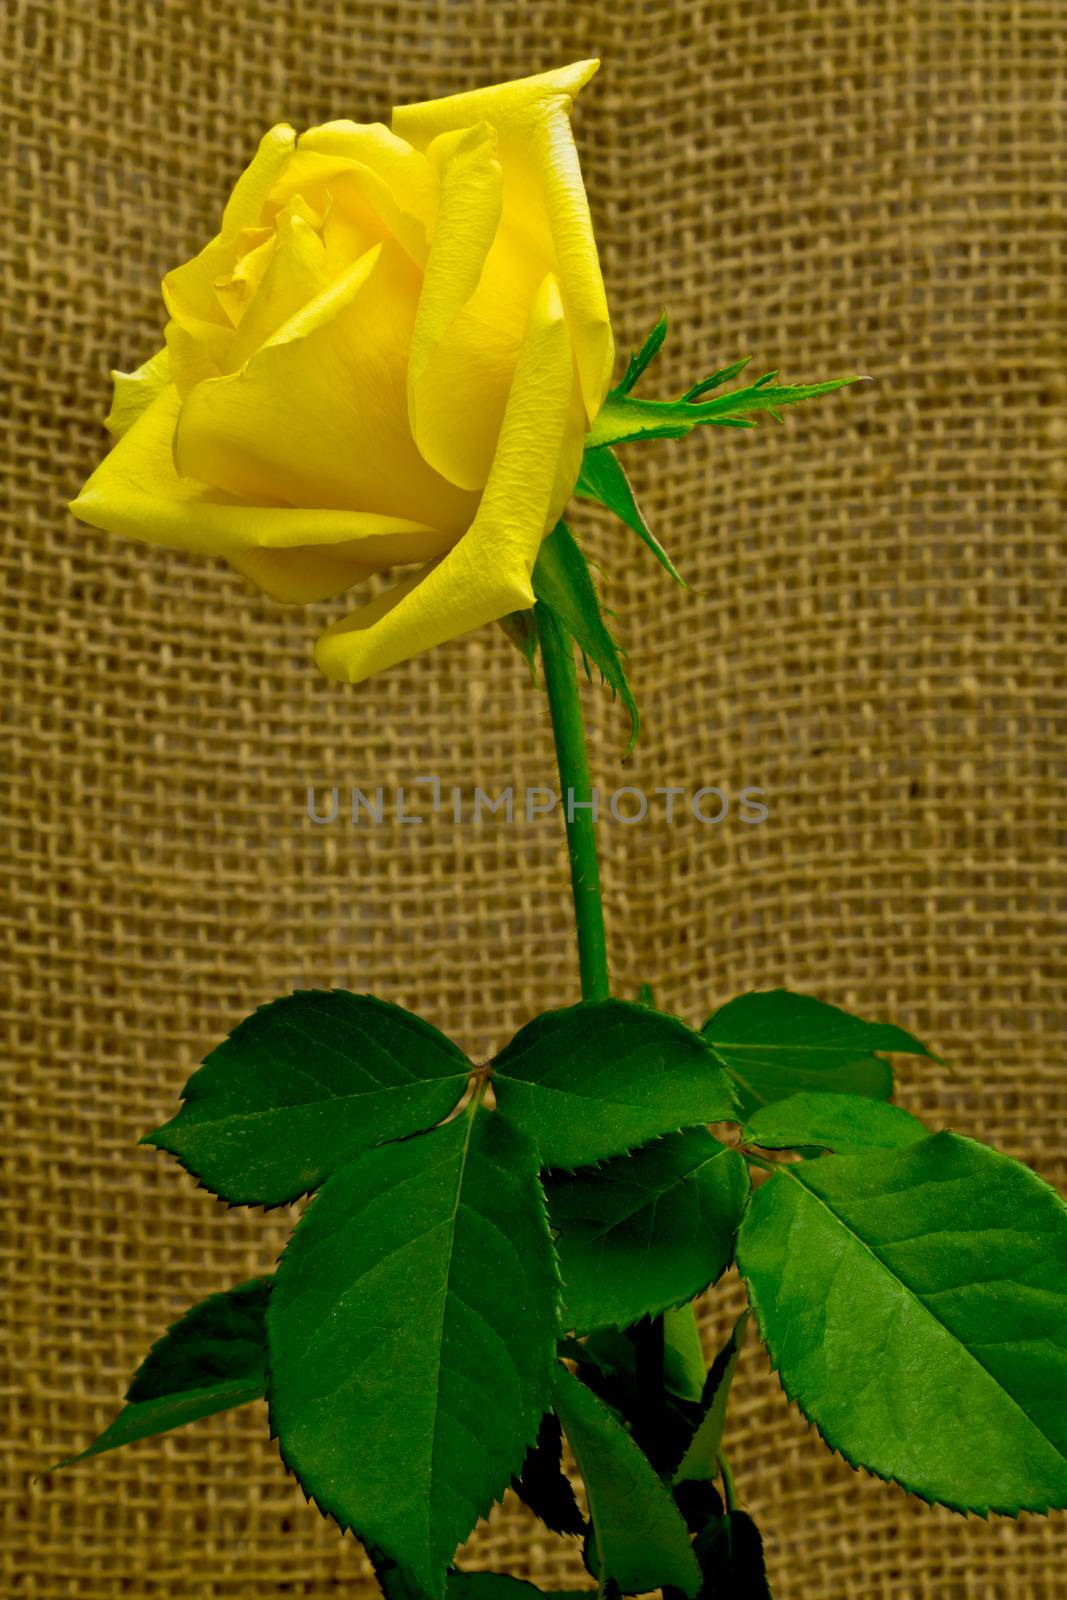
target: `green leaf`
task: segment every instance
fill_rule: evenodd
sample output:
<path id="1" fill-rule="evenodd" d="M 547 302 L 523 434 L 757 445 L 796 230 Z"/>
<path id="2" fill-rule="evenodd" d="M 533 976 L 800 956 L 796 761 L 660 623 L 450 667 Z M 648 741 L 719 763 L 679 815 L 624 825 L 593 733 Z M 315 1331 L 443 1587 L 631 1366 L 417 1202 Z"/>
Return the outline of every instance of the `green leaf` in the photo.
<path id="1" fill-rule="evenodd" d="M 604 622 L 599 601 L 586 559 L 566 524 L 561 520 L 542 544 L 531 578 L 537 599 L 550 610 L 557 621 L 576 642 L 584 657 L 598 668 L 613 695 L 620 698 L 630 715 L 631 732 L 626 754 L 632 750 L 639 732 L 639 713 L 622 665 L 622 654 Z"/>
<path id="2" fill-rule="evenodd" d="M 933 1502 L 977 1513 L 1043 1511 L 1067 1505 L 1067 1207 L 1034 1172 L 1001 1154 L 948 1132 L 901 1150 L 835 1157 L 783 1167 L 756 1191 L 739 1232 L 738 1261 L 761 1332 L 786 1392 L 844 1458 Z"/>
<path id="3" fill-rule="evenodd" d="M 664 309 L 659 319 L 637 352 L 631 353 L 624 376 L 613 393 L 625 394 L 631 390 L 663 346 L 666 337 L 668 324 L 667 314 Z"/>
<path id="4" fill-rule="evenodd" d="M 693 1543 L 704 1577 L 701 1600 L 773 1600 L 765 1569 L 762 1540 L 755 1522 L 745 1511 L 735 1509 L 709 1523 Z"/>
<path id="5" fill-rule="evenodd" d="M 664 1384 L 669 1393 L 685 1401 L 698 1402 L 701 1397 L 705 1376 L 705 1362 L 694 1307 L 690 1304 L 681 1307 L 669 1308 L 663 1313 L 664 1341 Z"/>
<path id="6" fill-rule="evenodd" d="M 770 381 L 778 375 L 772 373 L 741 389 L 730 391 L 712 400 L 682 398 L 674 401 L 645 400 L 620 391 L 610 392 L 586 437 L 586 450 L 627 443 L 644 438 L 683 437 L 701 424 L 737 427 L 754 427 L 753 416 L 762 411 L 774 412 L 779 406 L 795 404 L 838 390 L 862 379 L 854 376 L 813 384 L 783 386 Z"/>
<path id="7" fill-rule="evenodd" d="M 420 1017 L 374 997 L 335 990 L 298 992 L 262 1007 L 238 1025 L 187 1083 L 179 1115 L 141 1141 L 169 1151 L 210 1190 L 232 1204 L 282 1205 L 307 1193 L 363 1149 L 431 1127 L 449 1114 L 464 1092 L 472 1067 L 459 1048 Z"/>
<path id="8" fill-rule="evenodd" d="M 545 1012 L 519 1031 L 492 1064 L 496 1103 L 537 1142 L 546 1168 L 571 1169 L 623 1152 L 683 1126 L 737 1119 L 736 1103 L 728 1081 L 706 1041 L 678 1019 L 633 1003 L 615 999 Z"/>
<path id="9" fill-rule="evenodd" d="M 746 1311 L 738 1319 L 708 1373 L 702 1396 L 702 1413 L 682 1458 L 673 1475 L 673 1483 L 713 1479 L 717 1472 L 730 1388 L 747 1330 L 749 1315 Z"/>
<path id="10" fill-rule="evenodd" d="M 735 1233 L 749 1190 L 748 1168 L 739 1153 L 721 1144 L 704 1128 L 693 1127 L 670 1135 L 598 1166 L 546 1177 L 546 1192 L 564 1287 L 564 1324 L 581 1334 L 606 1326 L 627 1327 L 643 1317 L 686 1303 L 717 1279 L 731 1262 Z"/>
<path id="11" fill-rule="evenodd" d="M 917 1117 L 900 1107 L 857 1095 L 804 1092 L 758 1109 L 741 1132 L 744 1142 L 768 1149 L 816 1147 L 840 1154 L 855 1153 L 862 1149 L 887 1149 L 902 1148 L 926 1138 L 929 1131 Z"/>
<path id="12" fill-rule="evenodd" d="M 550 1600 L 595 1600 L 597 1590 L 542 1590 L 530 1582 L 505 1574 L 486 1571 L 470 1572 L 453 1571 L 448 1574 L 446 1592 L 447 1600 L 535 1600 L 535 1597 L 548 1596 Z"/>
<path id="13" fill-rule="evenodd" d="M 527 1452 L 521 1471 L 512 1482 L 512 1488 L 525 1505 L 553 1532 L 581 1537 L 586 1533 L 586 1523 L 577 1503 L 572 1486 L 562 1470 L 562 1435 L 558 1419 L 553 1412 L 546 1412 L 541 1422 L 536 1441 Z"/>
<path id="14" fill-rule="evenodd" d="M 328 1180 L 313 1200 L 280 1261 L 268 1316 L 270 1415 L 286 1463 L 318 1506 L 394 1562 L 431 1597 L 441 1597 L 453 1552 L 518 1471 L 549 1402 L 558 1318 L 558 1282 L 534 1146 L 500 1116 L 478 1109 L 418 1137 L 367 1151 Z"/>
<path id="15" fill-rule="evenodd" d="M 127 1392 L 125 1408 L 89 1448 L 57 1465 L 65 1466 L 139 1440 L 168 1431 L 262 1397 L 265 1388 L 266 1342 L 264 1321 L 271 1279 L 256 1279 L 205 1299 L 186 1313 L 157 1342 L 139 1368 Z"/>
<path id="16" fill-rule="evenodd" d="M 371 1543 L 364 1541 L 364 1548 L 371 1563 L 379 1587 L 386 1600 L 427 1600 L 425 1593 L 402 1566 Z"/>
<path id="17" fill-rule="evenodd" d="M 609 447 L 586 450 L 574 492 L 578 496 L 597 502 L 613 513 L 645 543 L 668 573 L 684 588 L 689 587 L 679 574 L 670 558 L 648 526 L 638 506 L 628 477 L 622 465 Z"/>
<path id="18" fill-rule="evenodd" d="M 783 990 L 746 993 L 724 1004 L 701 1029 L 737 1086 L 746 1117 L 762 1104 L 779 1101 L 805 1089 L 854 1094 L 884 1100 L 890 1097 L 893 1082 L 891 1068 L 874 1051 L 911 1053 L 937 1059 L 918 1039 L 894 1025 L 862 1020 L 816 998 Z"/>
<path id="19" fill-rule="evenodd" d="M 659 1477 L 627 1432 L 596 1397 L 561 1365 L 554 1378 L 556 1409 L 586 1486 L 600 1570 L 616 1583 L 624 1593 L 638 1594 L 669 1585 L 693 1597 L 700 1586 L 700 1573 L 684 1521 Z"/>

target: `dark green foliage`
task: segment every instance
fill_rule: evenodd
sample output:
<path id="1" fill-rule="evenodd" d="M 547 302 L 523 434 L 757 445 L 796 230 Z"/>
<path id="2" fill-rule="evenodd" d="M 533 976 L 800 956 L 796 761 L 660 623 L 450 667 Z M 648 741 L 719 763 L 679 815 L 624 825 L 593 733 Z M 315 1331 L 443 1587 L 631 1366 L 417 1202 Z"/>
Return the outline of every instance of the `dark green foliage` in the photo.
<path id="1" fill-rule="evenodd" d="M 158 1340 L 136 1373 L 127 1392 L 125 1408 L 89 1448 L 59 1465 L 66 1465 L 177 1428 L 263 1396 L 266 1378 L 265 1313 L 272 1280 L 257 1279 L 211 1296 L 191 1309 Z"/>
<path id="2" fill-rule="evenodd" d="M 542 1014 L 518 1033 L 494 1061 L 494 1084 L 498 1105 L 536 1141 L 545 1167 L 571 1169 L 627 1151 L 661 1134 L 702 1123 L 737 1119 L 736 1101 L 728 1081 L 707 1041 L 679 1020 L 627 1001 L 589 1002 Z"/>
<path id="3" fill-rule="evenodd" d="M 900 1150 L 836 1156 L 784 1167 L 757 1191 L 740 1229 L 737 1257 L 763 1337 L 786 1392 L 840 1454 L 930 1500 L 977 1513 L 1040 1510 L 1067 1505 L 1067 1207 L 1030 1169 L 975 1142 L 943 1132 Z"/>
<path id="4" fill-rule="evenodd" d="M 182 1112 L 154 1137 L 227 1199 L 271 1204 L 317 1188 L 275 1275 L 208 1298 L 167 1331 L 133 1379 L 124 1410 L 84 1455 L 93 1455 L 266 1395 L 282 1455 L 310 1499 L 363 1540 L 388 1600 L 538 1600 L 535 1587 L 504 1575 L 451 1571 L 455 1549 L 510 1485 L 553 1532 L 580 1538 L 601 1600 L 662 1588 L 666 1600 L 764 1600 L 769 1594 L 757 1528 L 736 1504 L 721 1440 L 747 1312 L 706 1371 L 691 1301 L 736 1257 L 763 1337 L 787 1393 L 846 1459 L 953 1508 L 1012 1513 L 1067 1505 L 1067 1209 L 1032 1171 L 974 1142 L 927 1130 L 887 1100 L 893 1079 L 881 1052 L 931 1053 L 909 1033 L 782 990 L 744 995 L 721 1008 L 700 1033 L 654 1008 L 647 988 L 640 1003 L 609 999 L 546 1012 L 522 1028 L 493 1061 L 474 1069 L 461 1050 L 419 1018 L 367 996 L 298 993 L 248 1018 L 191 1080 Z M 706 1126 L 741 1121 L 743 1144 L 819 1158 L 781 1163 L 752 1195 L 744 1156 Z M 561 1464 L 564 1431 L 582 1474 L 592 1520 L 587 1524 Z"/>
<path id="5" fill-rule="evenodd" d="M 431 1595 L 440 1597 L 452 1553 L 520 1469 L 549 1401 L 558 1312 L 558 1282 L 533 1146 L 500 1116 L 479 1109 L 422 1136 L 365 1152 L 325 1183 L 300 1223 L 279 1265 L 268 1316 L 271 1362 L 270 1415 L 285 1461 L 321 1509 L 380 1549 Z"/>
<path id="6" fill-rule="evenodd" d="M 641 1593 L 665 1584 L 694 1597 L 700 1585 L 700 1573 L 683 1519 L 666 1488 L 627 1432 L 590 1390 L 560 1366 L 555 1374 L 555 1406 L 586 1486 L 595 1541 L 597 1569 L 616 1582 L 623 1593 Z"/>
<path id="7" fill-rule="evenodd" d="M 361 1149 L 433 1126 L 458 1103 L 472 1068 L 460 1049 L 418 1016 L 374 997 L 335 990 L 298 992 L 259 1009 L 237 1027 L 187 1083 L 179 1115 L 143 1140 L 173 1153 L 210 1190 L 231 1203 L 278 1205 L 305 1195 Z"/>
<path id="8" fill-rule="evenodd" d="M 891 1024 L 866 1021 L 810 996 L 775 990 L 741 995 L 720 1008 L 701 1029 L 734 1081 L 747 1117 L 760 1106 L 806 1090 L 850 1093 L 885 1100 L 892 1094 L 892 1069 L 876 1052 L 899 1052 L 931 1056 L 931 1052 L 916 1038 Z"/>
<path id="9" fill-rule="evenodd" d="M 668 1393 L 680 1399 L 695 1402 L 700 1400 L 705 1378 L 704 1359 L 694 1306 L 690 1305 L 666 1309 L 662 1318 L 664 1330 L 664 1383 Z"/>
<path id="10" fill-rule="evenodd" d="M 705 1128 L 689 1128 L 596 1166 L 548 1176 L 546 1190 L 564 1285 L 564 1324 L 582 1334 L 606 1325 L 622 1327 L 692 1299 L 720 1276 L 731 1260 L 735 1234 L 749 1188 L 747 1167 L 738 1153 L 720 1144 Z"/>
<path id="11" fill-rule="evenodd" d="M 673 1482 L 677 1486 L 687 1482 L 709 1480 L 716 1475 L 730 1388 L 747 1330 L 749 1316 L 746 1312 L 741 1315 L 708 1372 L 701 1398 L 699 1412 L 686 1443 L 684 1453 L 673 1471 Z"/>
<path id="12" fill-rule="evenodd" d="M 586 1523 L 575 1498 L 573 1489 L 562 1469 L 562 1432 L 555 1412 L 546 1412 L 541 1422 L 535 1443 L 528 1449 L 521 1471 L 512 1481 L 514 1491 L 551 1531 L 583 1537 L 586 1530 Z"/>
<path id="13" fill-rule="evenodd" d="M 761 1535 L 752 1518 L 744 1510 L 734 1509 L 727 1514 L 710 1520 L 693 1544 L 704 1576 L 700 1600 L 772 1600 L 765 1569 Z"/>
<path id="14" fill-rule="evenodd" d="M 595 1591 L 590 1589 L 578 1591 L 552 1590 L 543 1591 L 531 1583 L 508 1575 L 489 1572 L 465 1572 L 453 1571 L 448 1575 L 445 1600 L 535 1600 L 543 1595 L 550 1600 L 594 1600 Z"/>
<path id="15" fill-rule="evenodd" d="M 769 1149 L 802 1149 L 810 1147 L 846 1154 L 865 1149 L 901 1148 L 925 1138 L 929 1130 L 915 1117 L 900 1107 L 858 1095 L 805 1092 L 759 1108 L 742 1129 L 744 1141 Z"/>

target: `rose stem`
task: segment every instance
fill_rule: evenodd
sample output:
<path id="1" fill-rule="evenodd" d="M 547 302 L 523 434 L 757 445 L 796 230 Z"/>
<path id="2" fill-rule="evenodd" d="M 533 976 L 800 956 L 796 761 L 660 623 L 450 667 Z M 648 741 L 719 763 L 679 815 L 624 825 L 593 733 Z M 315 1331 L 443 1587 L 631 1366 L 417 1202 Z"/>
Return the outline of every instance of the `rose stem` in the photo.
<path id="1" fill-rule="evenodd" d="M 538 601 L 534 609 L 555 742 L 570 864 L 582 994 L 583 1001 L 600 1001 L 609 997 L 610 989 L 594 815 L 587 804 L 592 797 L 590 772 L 572 640 L 561 629 L 551 611 Z M 574 805 L 568 807 L 568 791 L 573 795 Z"/>

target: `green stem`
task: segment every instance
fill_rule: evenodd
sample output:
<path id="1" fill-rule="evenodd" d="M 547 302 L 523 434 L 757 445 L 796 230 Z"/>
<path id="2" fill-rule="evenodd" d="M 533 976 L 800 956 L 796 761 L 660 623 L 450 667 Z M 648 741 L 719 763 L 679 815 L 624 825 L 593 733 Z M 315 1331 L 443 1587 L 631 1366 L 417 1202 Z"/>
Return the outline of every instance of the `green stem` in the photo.
<path id="1" fill-rule="evenodd" d="M 732 1472 L 726 1454 L 720 1450 L 718 1457 L 718 1465 L 724 1492 L 723 1499 L 727 1512 L 732 1512 L 735 1508 L 737 1503 L 736 1488 Z"/>
<path id="2" fill-rule="evenodd" d="M 776 1163 L 755 1155 L 746 1149 L 742 1148 L 738 1151 L 746 1161 L 755 1166 L 770 1173 L 774 1173 L 781 1170 L 783 1164 L 779 1162 Z"/>
<path id="3" fill-rule="evenodd" d="M 534 608 L 555 742 L 570 865 L 580 971 L 582 999 L 597 1001 L 609 998 L 610 989 L 594 815 L 590 806 L 592 787 L 572 640 L 561 628 L 550 610 L 539 601 Z"/>

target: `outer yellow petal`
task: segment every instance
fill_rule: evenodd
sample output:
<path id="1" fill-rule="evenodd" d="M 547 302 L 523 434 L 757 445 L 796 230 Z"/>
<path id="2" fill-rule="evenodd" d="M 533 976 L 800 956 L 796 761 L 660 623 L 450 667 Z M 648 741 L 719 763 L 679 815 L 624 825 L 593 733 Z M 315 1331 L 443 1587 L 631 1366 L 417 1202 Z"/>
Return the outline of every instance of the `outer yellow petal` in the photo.
<path id="1" fill-rule="evenodd" d="M 105 422 L 108 431 L 116 438 L 121 438 L 170 381 L 170 365 L 168 351 L 164 347 L 133 372 L 127 373 L 116 370 L 111 372 L 114 388 L 112 404 Z"/>
<path id="2" fill-rule="evenodd" d="M 431 146 L 431 157 L 441 174 L 440 202 L 412 335 L 408 371 L 408 407 L 413 432 L 421 453 L 437 471 L 460 486 L 474 491 L 483 487 L 495 447 L 507 393 L 507 372 L 502 394 L 486 393 L 484 361 L 472 367 L 453 346 L 449 331 L 476 290 L 498 227 L 502 204 L 501 170 L 495 156 L 496 136 L 491 128 L 483 125 L 440 136 Z"/>
<path id="3" fill-rule="evenodd" d="M 284 603 L 305 604 L 334 597 L 370 576 L 378 569 L 348 558 L 345 553 L 349 547 L 323 546 L 305 546 L 291 549 L 252 549 L 231 553 L 226 557 L 230 564 L 271 597 Z"/>
<path id="4" fill-rule="evenodd" d="M 610 382 L 614 353 L 612 334 L 590 215 L 569 119 L 574 98 L 600 64 L 594 59 L 525 79 L 432 101 L 393 109 L 392 129 L 422 150 L 440 133 L 486 121 L 499 131 L 499 156 L 504 176 L 504 216 L 518 232 L 525 233 L 536 251 L 547 241 L 554 256 L 576 350 L 587 416 L 590 422 L 599 409 Z"/>
<path id="5" fill-rule="evenodd" d="M 181 403 L 174 386 L 166 388 L 109 453 L 70 506 L 76 517 L 92 526 L 142 541 L 227 557 L 275 595 L 288 599 L 318 598 L 341 591 L 369 571 L 437 556 L 452 540 L 424 523 L 359 512 L 241 504 L 193 479 L 179 476 L 173 464 L 173 437 Z M 284 553 L 272 564 L 264 552 Z"/>
<path id="6" fill-rule="evenodd" d="M 476 500 L 441 478 L 422 460 L 411 436 L 407 410 L 406 363 L 421 276 L 400 247 L 392 240 L 376 247 L 288 321 L 237 373 L 198 384 L 185 401 L 174 442 L 177 469 L 246 501 L 360 510 L 438 527 L 453 541 L 469 523 Z"/>
<path id="7" fill-rule="evenodd" d="M 565 449 L 571 396 L 572 347 L 557 282 L 548 275 L 535 297 L 490 476 L 476 515 L 466 534 L 447 555 L 327 630 L 316 646 L 316 662 L 328 676 L 355 683 L 419 652 L 533 603 L 531 573 L 547 524 L 560 456 Z"/>
<path id="8" fill-rule="evenodd" d="M 394 107 L 391 120 L 393 132 L 422 150 L 431 139 L 443 132 L 487 122 L 503 134 L 511 135 L 529 131 L 530 126 L 559 100 L 564 99 L 570 104 L 600 67 L 599 59 L 587 59 L 551 71 L 427 101 Z"/>

